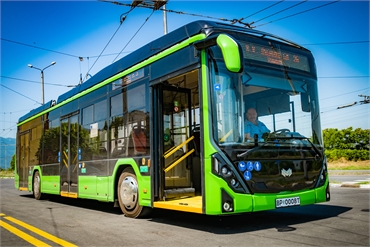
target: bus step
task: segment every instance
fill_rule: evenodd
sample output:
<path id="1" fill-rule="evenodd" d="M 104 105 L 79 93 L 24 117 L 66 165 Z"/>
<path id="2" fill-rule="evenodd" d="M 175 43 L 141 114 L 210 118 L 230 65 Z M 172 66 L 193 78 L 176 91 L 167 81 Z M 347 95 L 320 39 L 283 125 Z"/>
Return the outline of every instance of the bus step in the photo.
<path id="1" fill-rule="evenodd" d="M 164 190 L 164 195 L 165 199 L 181 198 L 184 197 L 191 197 L 195 196 L 195 189 L 193 188 L 175 188 L 177 189 L 172 189 Z"/>

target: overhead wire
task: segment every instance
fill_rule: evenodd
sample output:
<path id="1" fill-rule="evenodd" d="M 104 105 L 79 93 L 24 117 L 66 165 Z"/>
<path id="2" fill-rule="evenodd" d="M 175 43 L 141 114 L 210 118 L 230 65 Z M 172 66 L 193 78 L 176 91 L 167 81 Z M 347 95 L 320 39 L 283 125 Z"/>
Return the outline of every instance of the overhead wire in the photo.
<path id="1" fill-rule="evenodd" d="M 79 56 L 57 51 L 36 46 L 30 45 L 15 41 L 7 39 L 1 38 L 2 40 L 30 47 L 60 54 L 77 58 L 81 59 L 85 58 L 89 59 L 90 58 L 97 57 L 94 63 L 86 74 L 87 75 L 94 66 L 99 58 L 103 56 L 107 56 L 116 55 L 116 58 L 112 61 L 115 61 L 119 55 L 123 53 L 123 50 L 117 54 L 118 53 L 108 54 L 102 54 L 120 27 L 122 23 L 121 21 L 120 25 L 110 40 L 101 53 L 97 56 L 91 56 L 87 57 Z M 239 22 L 252 16 L 263 11 L 283 2 L 285 1 L 283 0 L 275 3 L 246 17 L 243 18 L 230 20 L 225 18 L 219 18 L 197 14 L 187 13 L 184 12 L 160 8 L 161 10 L 173 13 L 190 15 L 208 18 L 211 19 L 216 19 L 226 21 L 233 23 Z M 117 5 L 128 6 L 132 8 L 126 13 L 130 13 L 135 7 L 148 8 L 155 8 L 151 5 L 149 5 L 144 2 L 139 5 L 135 5 L 122 3 L 114 1 L 99 0 L 102 2 L 112 3 Z M 260 26 L 268 24 L 277 21 L 297 15 L 303 13 L 335 3 L 341 0 L 338 0 L 319 6 L 288 16 L 266 23 L 259 25 Z M 307 1 L 306 0 L 280 11 L 251 23 L 250 24 L 256 23 L 262 20 L 282 12 L 286 10 L 294 7 Z M 358 43 L 364 43 L 370 41 L 355 41 L 351 42 L 342 42 L 328 43 L 308 44 L 304 44 L 307 45 L 333 44 Z M 245 25 L 248 23 L 243 23 L 241 23 Z"/>
<path id="2" fill-rule="evenodd" d="M 117 29 L 112 36 L 106 45 L 103 49 L 102 51 L 87 72 L 86 75 L 85 80 L 89 74 L 89 73 L 101 56 L 102 54 L 110 43 L 122 25 L 124 21 L 127 18 L 128 14 L 137 6 L 134 6 L 132 5 L 129 11 L 126 12 L 121 15 L 120 23 Z M 124 16 L 125 15 L 127 16 Z"/>
<path id="3" fill-rule="evenodd" d="M 43 105 L 41 103 L 37 101 L 32 99 L 27 96 L 16 91 L 10 88 L 5 86 L 6 85 L 0 84 L 2 86 L 8 89 L 9 90 L 14 92 L 28 99 L 37 103 L 38 104 Z"/>
<path id="4" fill-rule="evenodd" d="M 89 69 L 86 74 L 87 76 L 91 70 L 94 66 L 101 56 L 102 54 L 110 43 L 111 41 L 114 37 L 120 28 L 123 22 L 121 22 L 116 30 L 110 39 L 101 52 L 98 56 L 96 60 L 95 60 L 93 64 Z"/>
<path id="5" fill-rule="evenodd" d="M 191 13 L 187 13 L 182 11 L 171 10 L 166 8 L 165 10 L 163 7 L 162 7 L 157 10 L 161 10 L 170 13 L 180 14 L 194 16 L 199 17 L 203 17 L 209 19 L 221 20 L 222 21 L 231 22 L 235 20 L 233 19 L 219 18 L 215 17 L 198 14 Z M 130 7 L 134 5 L 127 3 L 123 3 L 115 1 L 102 0 L 98 0 L 98 1 L 103 2 L 110 3 L 123 6 Z M 154 6 L 148 4 L 144 2 L 139 5 L 135 5 L 135 7 L 143 8 L 147 8 L 154 9 Z"/>
<path id="6" fill-rule="evenodd" d="M 336 3 L 340 1 L 341 0 L 338 0 L 334 1 L 318 6 L 303 11 L 290 15 L 274 20 L 261 24 L 255 27 L 260 27 L 271 23 L 279 21 L 285 19 L 301 14 L 314 10 L 320 8 Z"/>
<path id="7" fill-rule="evenodd" d="M 291 6 L 279 11 L 265 17 L 256 21 L 249 23 L 249 25 L 252 25 L 256 23 L 266 19 L 273 16 L 283 12 L 287 10 L 291 9 L 308 1 L 309 0 L 305 0 L 303 1 Z"/>
<path id="8" fill-rule="evenodd" d="M 24 46 L 27 46 L 32 48 L 44 50 L 50 52 L 57 53 L 63 55 L 72 57 L 80 59 L 83 58 L 94 58 L 100 56 L 99 55 L 87 56 L 80 56 L 71 54 L 58 51 L 45 48 L 44 48 L 37 46 L 30 45 L 20 42 L 12 40 L 1 38 L 1 40 L 12 43 Z M 112 53 L 110 54 L 106 54 L 100 55 L 102 57 L 105 56 L 110 56 L 117 55 L 117 53 Z M 127 51 L 124 53 L 128 53 L 132 51 Z"/>
<path id="9" fill-rule="evenodd" d="M 148 16 L 144 22 L 135 33 L 131 38 L 122 49 L 115 58 L 112 62 L 113 63 L 119 56 L 128 45 L 133 39 L 142 28 L 147 22 L 149 19 L 153 14 L 155 10 L 153 9 L 152 13 Z"/>
<path id="10" fill-rule="evenodd" d="M 35 46 L 29 45 L 19 42 L 5 39 L 1 38 L 3 40 L 11 42 L 16 44 L 21 45 L 27 46 L 33 48 L 40 49 L 51 52 L 55 53 L 59 53 L 59 54 L 77 58 L 85 58 L 87 59 L 92 58 L 99 57 L 99 55 L 88 56 L 79 56 L 66 53 L 53 50 Z M 349 44 L 368 43 L 370 42 L 369 40 L 364 40 L 360 41 L 352 41 L 334 42 L 314 43 L 301 44 L 302 46 L 319 45 L 332 45 Z M 102 54 L 100 55 L 101 57 L 106 56 L 113 56 L 113 55 L 117 56 L 118 53 L 111 53 L 109 54 Z M 129 53 L 133 51 L 131 51 L 121 51 L 120 53 Z"/>
<path id="11" fill-rule="evenodd" d="M 369 89 L 369 87 L 368 87 L 366 88 L 365 88 L 357 90 L 350 92 L 345 93 L 333 96 L 325 98 L 321 98 L 320 100 L 324 100 L 332 98 L 341 96 L 354 93 L 356 92 L 363 91 Z"/>
<path id="12" fill-rule="evenodd" d="M 242 21 L 243 20 L 251 17 L 268 9 L 274 6 L 283 2 L 285 1 L 283 0 L 280 1 L 275 3 L 265 8 L 263 8 L 263 9 L 256 12 L 246 17 L 238 19 L 238 21 Z"/>
<path id="13" fill-rule="evenodd" d="M 4 76 L 1 75 L 2 79 L 3 78 L 9 79 L 22 81 L 27 82 L 35 83 L 40 84 L 40 81 L 35 81 L 23 79 L 17 78 L 12 77 Z M 70 87 L 74 87 L 78 85 L 65 85 L 61 84 L 47 83 L 43 83 L 47 85 L 57 86 Z"/>
<path id="14" fill-rule="evenodd" d="M 8 134 L 13 130 L 17 130 L 14 128 L 18 125 L 16 124 L 14 125 L 9 128 L 3 129 L 3 132 L 0 133 L 1 136 L 4 137 Z M 7 133 L 3 134 L 5 131 L 6 131 L 9 130 Z"/>
<path id="15" fill-rule="evenodd" d="M 53 50 L 40 47 L 36 46 L 23 43 L 16 41 L 3 38 L 0 39 L 7 42 L 14 43 L 20 45 L 31 47 L 33 48 L 42 50 L 55 53 L 61 54 L 67 56 L 78 58 L 80 57 L 78 56 L 66 53 Z"/>

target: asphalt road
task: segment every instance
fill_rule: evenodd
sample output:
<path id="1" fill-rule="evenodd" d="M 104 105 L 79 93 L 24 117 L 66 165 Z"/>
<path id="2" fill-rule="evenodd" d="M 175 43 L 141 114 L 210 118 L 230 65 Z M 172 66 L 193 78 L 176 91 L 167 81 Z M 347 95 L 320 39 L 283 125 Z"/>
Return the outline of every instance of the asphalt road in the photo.
<path id="1" fill-rule="evenodd" d="M 297 207 L 226 217 L 210 216 L 162 210 L 154 210 L 153 214 L 148 219 L 132 219 L 124 217 L 118 208 L 113 208 L 112 204 L 88 200 L 71 199 L 54 196 L 46 200 L 38 201 L 32 198 L 32 193 L 18 191 L 13 187 L 14 179 L 0 179 L 0 216 L 1 246 L 34 246 L 27 241 L 16 235 L 17 231 L 22 231 L 35 239 L 51 246 L 162 246 L 282 246 L 369 246 L 369 189 L 335 187 L 331 188 L 331 202 L 301 207 Z M 4 223 L 13 226 L 10 231 L 4 227 Z"/>
<path id="2" fill-rule="evenodd" d="M 330 180 L 338 182 L 359 182 L 357 183 L 364 182 L 369 182 L 370 184 L 370 175 L 330 175 L 329 178 Z"/>

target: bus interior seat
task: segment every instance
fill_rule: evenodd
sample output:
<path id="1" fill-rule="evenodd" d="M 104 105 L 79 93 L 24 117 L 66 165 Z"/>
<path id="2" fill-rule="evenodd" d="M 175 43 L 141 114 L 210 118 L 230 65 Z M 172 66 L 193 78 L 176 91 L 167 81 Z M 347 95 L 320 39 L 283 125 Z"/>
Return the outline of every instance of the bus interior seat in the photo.
<path id="1" fill-rule="evenodd" d="M 133 154 L 146 154 L 147 150 L 147 138 L 145 132 L 145 128 L 138 124 L 137 126 L 136 124 L 131 132 L 131 136 L 133 149 Z"/>

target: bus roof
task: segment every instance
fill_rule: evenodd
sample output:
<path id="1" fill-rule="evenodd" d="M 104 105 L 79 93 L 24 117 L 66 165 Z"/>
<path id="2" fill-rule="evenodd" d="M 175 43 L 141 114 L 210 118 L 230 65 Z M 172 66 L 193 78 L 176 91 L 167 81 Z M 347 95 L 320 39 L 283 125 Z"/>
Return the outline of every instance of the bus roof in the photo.
<path id="1" fill-rule="evenodd" d="M 188 38 L 200 33 L 204 33 L 208 36 L 214 29 L 223 30 L 232 30 L 244 32 L 254 35 L 273 38 L 298 47 L 303 48 L 292 42 L 270 34 L 255 30 L 245 28 L 223 23 L 210 21 L 199 20 L 187 24 L 149 43 L 127 55 L 114 63 L 104 68 L 85 82 L 79 85 L 67 92 L 59 96 L 56 102 L 53 100 L 33 110 L 19 118 L 18 124 L 35 115 L 40 113 L 56 105 L 97 84 L 108 78 L 112 77 L 120 72 L 129 68 L 140 62 L 145 60 L 158 53 Z"/>

